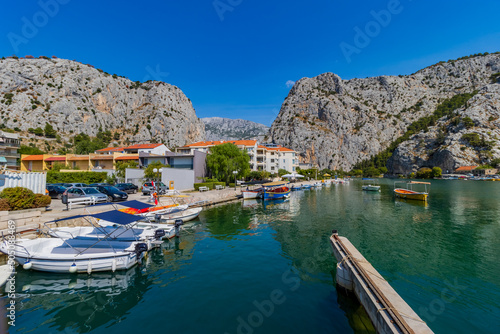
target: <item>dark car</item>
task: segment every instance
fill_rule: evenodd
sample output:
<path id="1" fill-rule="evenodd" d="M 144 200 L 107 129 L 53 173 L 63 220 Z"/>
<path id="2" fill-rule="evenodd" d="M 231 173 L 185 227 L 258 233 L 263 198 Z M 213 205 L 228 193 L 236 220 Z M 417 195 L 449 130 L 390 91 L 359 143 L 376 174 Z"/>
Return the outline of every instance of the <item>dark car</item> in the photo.
<path id="1" fill-rule="evenodd" d="M 121 191 L 128 193 L 132 193 L 135 194 L 138 190 L 138 186 L 135 185 L 131 183 L 120 183 L 115 185 L 115 187 Z"/>
<path id="2" fill-rule="evenodd" d="M 87 185 L 90 187 L 105 186 L 112 186 L 111 184 L 105 183 L 94 183 Z"/>
<path id="3" fill-rule="evenodd" d="M 57 198 L 57 199 L 61 199 L 62 195 L 66 189 L 65 187 L 58 185 L 49 185 L 49 183 L 46 187 L 47 190 L 50 197 L 54 199 Z"/>
<path id="4" fill-rule="evenodd" d="M 125 192 L 121 191 L 115 187 L 111 186 L 97 186 L 93 188 L 95 188 L 100 192 L 108 196 L 108 201 L 114 201 L 127 200 L 128 196 Z"/>

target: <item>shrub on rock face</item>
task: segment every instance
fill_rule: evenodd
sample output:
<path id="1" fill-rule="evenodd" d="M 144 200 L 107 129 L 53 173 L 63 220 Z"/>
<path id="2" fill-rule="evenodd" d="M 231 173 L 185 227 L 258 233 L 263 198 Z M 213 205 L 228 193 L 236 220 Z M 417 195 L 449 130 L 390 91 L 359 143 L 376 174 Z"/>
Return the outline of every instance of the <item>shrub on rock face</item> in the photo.
<path id="1" fill-rule="evenodd" d="M 9 211 L 10 209 L 10 205 L 9 205 L 7 200 L 2 198 L 0 200 L 0 211 Z"/>
<path id="2" fill-rule="evenodd" d="M 51 197 L 47 195 L 37 194 L 35 194 L 35 200 L 34 198 L 33 208 L 40 208 L 48 206 L 51 204 Z"/>
<path id="3" fill-rule="evenodd" d="M 10 207 L 10 210 L 19 210 L 32 208 L 34 203 L 35 198 L 35 194 L 30 190 L 26 188 L 20 187 L 14 187 L 12 188 L 5 188 L 0 194 L 0 198 L 5 199 Z"/>

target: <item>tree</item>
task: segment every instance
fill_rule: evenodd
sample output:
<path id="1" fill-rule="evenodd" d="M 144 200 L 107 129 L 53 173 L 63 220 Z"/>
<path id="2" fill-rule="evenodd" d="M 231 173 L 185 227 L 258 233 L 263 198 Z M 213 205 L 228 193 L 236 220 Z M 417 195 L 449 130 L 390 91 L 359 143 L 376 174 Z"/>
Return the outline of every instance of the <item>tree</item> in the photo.
<path id="1" fill-rule="evenodd" d="M 33 146 L 21 145 L 18 151 L 19 154 L 32 155 L 36 155 L 45 154 L 45 152 Z"/>
<path id="2" fill-rule="evenodd" d="M 364 176 L 370 177 L 374 177 L 380 175 L 380 170 L 374 167 L 370 167 L 364 170 Z"/>
<path id="3" fill-rule="evenodd" d="M 162 164 L 160 161 L 156 161 L 148 165 L 144 172 L 144 177 L 148 179 L 157 179 L 159 176 L 161 179 L 161 175 L 159 173 L 155 173 L 153 168 L 157 168 L 158 170 L 163 167 L 170 167 L 167 165 Z"/>
<path id="4" fill-rule="evenodd" d="M 56 138 L 57 134 L 57 133 L 52 126 L 48 123 L 46 123 L 44 130 L 45 137 L 50 138 Z"/>
<path id="5" fill-rule="evenodd" d="M 283 169 L 279 169 L 278 172 L 279 177 L 282 177 L 283 175 L 290 174 L 287 170 Z"/>
<path id="6" fill-rule="evenodd" d="M 433 167 L 432 170 L 431 174 L 433 178 L 441 177 L 442 173 L 442 169 L 439 167 Z"/>
<path id="7" fill-rule="evenodd" d="M 68 167 L 67 168 L 66 164 L 58 162 L 54 162 L 52 165 L 51 170 L 56 171 L 60 171 L 62 169 L 67 169 Z"/>
<path id="8" fill-rule="evenodd" d="M 125 172 L 126 168 L 136 168 L 138 165 L 137 161 L 133 160 L 128 160 L 130 161 L 117 161 L 115 164 L 116 176 L 119 178 L 125 178 Z"/>
<path id="9" fill-rule="evenodd" d="M 43 136 L 44 134 L 44 130 L 41 128 L 39 127 L 35 129 L 34 128 L 33 133 L 38 136 Z"/>
<path id="10" fill-rule="evenodd" d="M 247 153 L 241 150 L 235 145 L 231 143 L 226 143 L 224 144 L 215 146 L 210 149 L 210 153 L 207 157 L 207 166 L 214 177 L 221 181 L 224 181 L 228 184 L 233 177 L 233 171 L 237 171 L 236 177 L 239 178 L 246 177 L 250 171 L 249 163 L 250 159 Z"/>
<path id="11" fill-rule="evenodd" d="M 104 148 L 106 148 L 111 140 L 112 136 L 109 130 L 105 132 L 100 131 L 94 139 L 85 133 L 81 133 L 73 137 L 74 153 L 77 154 L 87 154 L 92 153 L 97 150 Z"/>

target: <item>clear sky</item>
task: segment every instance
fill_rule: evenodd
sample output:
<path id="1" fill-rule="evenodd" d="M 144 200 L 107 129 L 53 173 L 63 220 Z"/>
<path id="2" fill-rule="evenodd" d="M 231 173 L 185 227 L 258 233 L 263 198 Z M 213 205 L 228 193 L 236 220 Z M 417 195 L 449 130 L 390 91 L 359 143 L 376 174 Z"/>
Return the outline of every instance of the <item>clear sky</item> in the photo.
<path id="1" fill-rule="evenodd" d="M 500 0 L 479 1 L 373 0 L 368 1 L 312 0 L 307 1 L 279 0 L 166 0 L 158 1 L 68 0 L 4 1 L 0 15 L 0 56 L 51 55 L 91 64 L 107 72 L 125 76 L 133 80 L 159 79 L 178 86 L 191 100 L 199 117 L 215 116 L 246 119 L 270 125 L 276 116 L 293 83 L 303 77 L 311 77 L 326 72 L 335 72 L 345 79 L 383 75 L 410 74 L 433 63 L 476 53 L 500 51 Z"/>

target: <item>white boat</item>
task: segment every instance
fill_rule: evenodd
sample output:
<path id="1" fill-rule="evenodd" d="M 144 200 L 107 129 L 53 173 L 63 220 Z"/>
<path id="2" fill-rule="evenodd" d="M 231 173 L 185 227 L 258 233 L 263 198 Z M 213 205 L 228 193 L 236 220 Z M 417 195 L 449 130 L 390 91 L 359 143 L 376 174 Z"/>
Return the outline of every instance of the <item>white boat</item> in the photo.
<path id="1" fill-rule="evenodd" d="M 48 231 L 48 234 L 54 237 L 66 239 L 90 239 L 95 240 L 104 239 L 108 239 L 112 241 L 157 241 L 163 239 L 166 235 L 163 230 L 155 230 L 148 228 L 144 229 L 132 228 L 128 228 L 120 226 L 81 226 L 77 227 L 65 227 L 53 228 Z"/>
<path id="2" fill-rule="evenodd" d="M 244 190 L 242 191 L 243 199 L 253 199 L 258 198 L 262 196 L 263 189 L 261 188 L 257 189 L 251 190 Z"/>
<path id="3" fill-rule="evenodd" d="M 0 251 L 6 254 L 13 253 L 15 261 L 20 264 L 27 270 L 31 269 L 41 271 L 64 273 L 75 273 L 108 271 L 125 270 L 130 268 L 141 261 L 147 249 L 147 244 L 140 242 L 104 241 L 52 238 L 38 238 L 36 239 L 18 239 L 15 243 L 10 244 L 5 240 L 0 246 Z"/>
<path id="4" fill-rule="evenodd" d="M 155 216 L 155 222 L 157 223 L 168 224 L 173 224 L 180 219 L 183 223 L 194 219 L 197 218 L 202 210 L 202 207 L 198 207 L 194 208 L 190 208 L 183 210 L 173 211 L 169 213 L 163 214 L 159 217 L 159 222 Z"/>
<path id="5" fill-rule="evenodd" d="M 380 187 L 379 185 L 371 184 L 376 180 L 368 178 L 363 178 L 363 182 L 366 184 L 362 185 L 362 190 L 367 191 L 375 191 L 379 192 L 380 191 Z"/>

